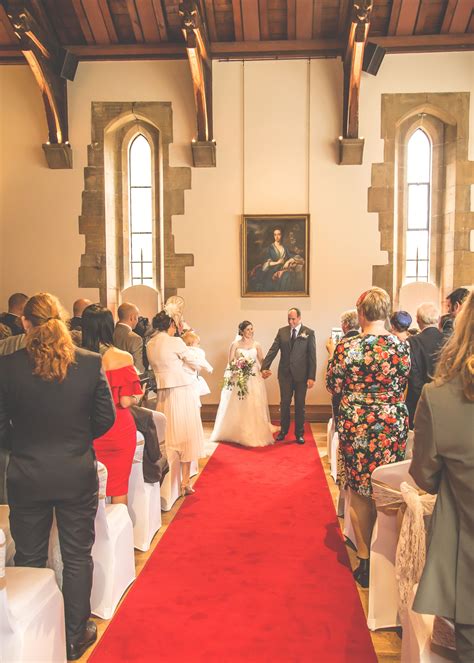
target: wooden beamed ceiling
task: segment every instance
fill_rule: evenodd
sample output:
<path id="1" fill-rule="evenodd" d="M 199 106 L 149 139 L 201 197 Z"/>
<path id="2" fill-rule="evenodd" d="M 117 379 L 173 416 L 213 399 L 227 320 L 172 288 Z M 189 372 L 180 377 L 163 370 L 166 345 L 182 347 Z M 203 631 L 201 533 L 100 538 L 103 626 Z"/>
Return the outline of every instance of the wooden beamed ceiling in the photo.
<path id="1" fill-rule="evenodd" d="M 323 57 L 344 56 L 352 2 L 348 0 L 198 0 L 198 6 L 205 21 L 211 58 Z M 180 0 L 28 0 L 34 14 L 53 31 L 59 43 L 84 60 L 104 59 L 186 58 L 186 51 L 180 25 L 179 10 Z M 374 0 L 368 39 L 383 46 L 390 52 L 474 50 L 474 0 Z M 21 51 L 4 9 L 0 4 L 0 57 L 3 62 L 23 60 Z"/>

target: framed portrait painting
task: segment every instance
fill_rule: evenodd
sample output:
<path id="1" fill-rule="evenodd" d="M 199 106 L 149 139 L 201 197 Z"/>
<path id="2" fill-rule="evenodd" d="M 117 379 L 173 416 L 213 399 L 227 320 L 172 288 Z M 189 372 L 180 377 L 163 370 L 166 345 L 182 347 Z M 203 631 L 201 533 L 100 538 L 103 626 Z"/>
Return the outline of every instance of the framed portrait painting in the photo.
<path id="1" fill-rule="evenodd" d="M 309 296 L 309 215 L 243 215 L 241 232 L 242 252 L 241 272 L 243 297 L 284 297 Z"/>

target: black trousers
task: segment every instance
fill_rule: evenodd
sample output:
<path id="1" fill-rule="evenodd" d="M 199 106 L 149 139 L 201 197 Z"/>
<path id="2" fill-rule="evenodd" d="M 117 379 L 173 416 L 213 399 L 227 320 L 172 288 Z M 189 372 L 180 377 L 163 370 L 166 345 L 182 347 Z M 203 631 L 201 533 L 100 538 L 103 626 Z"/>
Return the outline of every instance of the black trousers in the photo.
<path id="1" fill-rule="evenodd" d="M 455 623 L 456 659 L 457 663 L 473 663 L 474 659 L 474 625 L 470 625 Z"/>
<path id="2" fill-rule="evenodd" d="M 94 522 L 98 503 L 98 491 L 86 493 L 79 498 L 72 500 L 33 502 L 29 504 L 10 504 L 10 526 L 16 549 L 15 566 L 34 567 L 41 568 L 46 566 L 50 531 L 55 508 L 63 566 L 63 593 L 65 609 L 66 634 L 67 642 L 75 644 L 81 639 L 87 621 L 90 616 L 90 597 L 92 584 L 93 566 L 91 551 L 95 536 Z"/>
<path id="3" fill-rule="evenodd" d="M 294 381 L 290 376 L 287 380 L 279 379 L 280 393 L 281 398 L 280 407 L 281 429 L 282 433 L 287 434 L 290 426 L 290 406 L 294 394 L 295 412 L 295 433 L 296 437 L 303 436 L 304 432 L 305 410 L 305 401 L 307 389 L 307 381 Z"/>

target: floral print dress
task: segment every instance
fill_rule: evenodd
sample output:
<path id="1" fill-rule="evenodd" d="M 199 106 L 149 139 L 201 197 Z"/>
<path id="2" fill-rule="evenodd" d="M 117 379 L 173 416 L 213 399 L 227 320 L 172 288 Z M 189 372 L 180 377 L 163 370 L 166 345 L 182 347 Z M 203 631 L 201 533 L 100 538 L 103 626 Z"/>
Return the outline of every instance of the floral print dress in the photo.
<path id="1" fill-rule="evenodd" d="M 338 343 L 328 366 L 326 382 L 328 390 L 333 394 L 342 394 L 338 422 L 339 445 L 345 468 L 345 484 L 363 496 L 372 496 L 371 473 L 378 466 L 403 460 L 408 432 L 408 413 L 404 400 L 407 378 L 410 368 L 409 347 L 407 342 L 401 341 L 394 335 L 362 334 Z"/>

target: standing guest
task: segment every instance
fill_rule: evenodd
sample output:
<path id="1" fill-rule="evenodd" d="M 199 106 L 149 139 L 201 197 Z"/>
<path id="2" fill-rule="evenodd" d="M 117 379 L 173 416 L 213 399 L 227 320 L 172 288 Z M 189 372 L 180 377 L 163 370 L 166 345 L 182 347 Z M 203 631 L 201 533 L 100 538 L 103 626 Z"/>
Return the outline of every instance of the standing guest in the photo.
<path id="1" fill-rule="evenodd" d="M 11 329 L 12 335 L 17 335 L 24 334 L 24 330 L 21 318 L 23 314 L 24 306 L 28 300 L 28 296 L 22 293 L 14 293 L 9 297 L 8 304 L 8 312 L 1 315 L 0 318 L 0 322 L 6 325 Z"/>
<path id="2" fill-rule="evenodd" d="M 352 309 L 342 314 L 341 319 L 341 326 L 343 333 L 342 341 L 355 337 L 359 334 L 359 323 L 358 314 L 356 309 Z M 340 402 L 342 397 L 341 393 L 332 394 L 332 408 L 334 423 L 337 427 L 337 422 Z M 329 337 L 326 347 L 329 355 L 329 359 L 331 359 L 334 353 L 334 341 Z"/>
<path id="3" fill-rule="evenodd" d="M 89 620 L 93 565 L 91 551 L 95 536 L 94 522 L 98 501 L 98 486 L 96 465 L 92 442 L 111 427 L 115 418 L 114 407 L 99 356 L 74 347 L 65 323 L 61 320 L 61 309 L 58 300 L 48 293 L 41 293 L 29 299 L 24 309 L 23 321 L 26 331 L 26 348 L 0 359 L 0 447 L 10 447 L 11 454 L 7 477 L 11 532 L 16 546 L 15 562 L 16 566 L 45 567 L 48 555 L 49 536 L 55 509 L 63 564 L 63 592 L 65 608 L 67 655 L 68 660 L 77 660 L 97 638 L 96 625 Z"/>
<path id="4" fill-rule="evenodd" d="M 337 345 L 327 370 L 327 389 L 334 394 L 342 394 L 338 422 L 339 443 L 345 467 L 346 482 L 350 489 L 351 517 L 356 537 L 359 565 L 353 576 L 362 587 L 368 587 L 369 575 L 369 554 L 371 537 L 376 515 L 372 494 L 371 475 L 376 467 L 404 460 L 408 429 L 408 413 L 403 397 L 410 368 L 409 349 L 408 344 L 386 330 L 385 323 L 390 311 L 390 297 L 384 290 L 374 287 L 362 294 L 357 301 L 357 309 L 362 333 Z"/>
<path id="5" fill-rule="evenodd" d="M 94 352 L 99 352 L 102 356 L 102 364 L 108 380 L 116 410 L 116 420 L 114 426 L 104 435 L 94 440 L 94 447 L 98 460 L 106 466 L 108 473 L 106 495 L 111 497 L 111 502 L 127 504 L 128 485 L 136 444 L 136 436 L 137 430 L 134 419 L 129 409 L 133 405 L 138 405 L 143 395 L 138 375 L 133 363 L 133 359 L 130 353 L 117 349 L 113 344 L 114 324 L 112 312 L 98 304 L 92 304 L 84 310 L 82 318 L 82 341 L 83 347 Z"/>
<path id="6" fill-rule="evenodd" d="M 427 558 L 413 607 L 416 612 L 441 616 L 455 621 L 456 659 L 459 663 L 472 663 L 474 656 L 474 465 L 473 425 L 474 419 L 474 294 L 471 293 L 464 304 L 462 313 L 458 316 L 453 334 L 441 352 L 433 382 L 424 387 L 416 413 L 413 459 L 409 470 L 419 488 L 438 495 L 431 520 Z"/>
<path id="7" fill-rule="evenodd" d="M 417 310 L 416 319 L 421 333 L 407 338 L 410 348 L 411 368 L 408 380 L 408 389 L 406 401 L 409 413 L 409 421 L 410 429 L 413 429 L 415 412 L 424 384 L 431 381 L 441 347 L 444 341 L 443 336 L 437 327 L 439 312 L 436 306 L 430 303 L 423 303 Z"/>
<path id="8" fill-rule="evenodd" d="M 81 331 L 82 327 L 82 314 L 85 308 L 87 308 L 92 302 L 88 299 L 77 299 L 73 304 L 73 316 L 69 322 L 69 330 Z"/>
<path id="9" fill-rule="evenodd" d="M 137 325 L 139 320 L 139 310 L 134 304 L 128 303 L 122 303 L 119 307 L 117 312 L 118 316 L 118 321 L 113 334 L 113 342 L 115 347 L 131 354 L 133 358 L 133 362 L 137 370 L 140 375 L 145 372 L 145 367 L 143 361 L 143 339 L 133 331 Z"/>
<path id="10" fill-rule="evenodd" d="M 157 386 L 157 409 L 166 416 L 166 431 L 165 435 L 168 458 L 170 458 L 170 452 L 176 452 L 180 458 L 182 474 L 182 482 L 181 489 L 182 495 L 189 495 L 195 492 L 190 483 L 190 462 L 204 456 L 204 437 L 200 413 L 200 399 L 193 385 L 196 378 L 194 373 L 184 371 L 185 364 L 196 370 L 200 367 L 188 357 L 188 349 L 183 340 L 175 335 L 177 329 L 175 321 L 164 311 L 162 311 L 153 318 L 153 327 L 159 332 L 148 341 L 147 352 L 150 365 L 155 375 Z"/>
<path id="11" fill-rule="evenodd" d="M 469 295 L 469 291 L 466 287 L 461 287 L 456 289 L 448 295 L 446 299 L 447 311 L 447 316 L 443 316 L 444 319 L 441 330 L 446 341 L 451 335 L 452 335 L 456 319 L 462 309 L 463 305 Z"/>
<path id="12" fill-rule="evenodd" d="M 410 314 L 406 311 L 399 310 L 401 311 L 394 312 L 390 318 L 390 322 L 392 333 L 396 336 L 402 341 L 406 341 L 411 334 L 408 331 L 412 322 L 412 318 Z"/>

